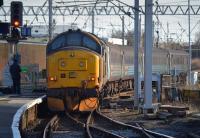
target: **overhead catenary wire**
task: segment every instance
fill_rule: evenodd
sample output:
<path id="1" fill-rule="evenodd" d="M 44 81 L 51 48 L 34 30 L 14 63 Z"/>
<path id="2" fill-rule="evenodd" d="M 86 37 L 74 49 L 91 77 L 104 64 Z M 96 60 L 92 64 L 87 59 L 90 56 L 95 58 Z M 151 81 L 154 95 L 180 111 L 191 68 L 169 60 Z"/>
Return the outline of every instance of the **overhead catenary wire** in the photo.
<path id="1" fill-rule="evenodd" d="M 76 3 L 73 5 L 60 6 L 56 6 L 56 8 L 69 7 L 77 7 L 76 9 L 79 10 L 78 8 L 78 6 L 92 6 L 92 11 L 91 9 L 90 16 L 96 7 L 98 5 L 96 4 L 102 3 L 100 4 L 105 3 L 107 4 L 109 2 L 107 0 L 103 0 L 89 1 L 79 1 L 75 0 L 77 1 L 73 0 L 75 1 L 71 1 L 65 2 L 63 1 L 59 2 L 55 2 L 58 3 L 62 3 L 60 4 L 67 3 Z M 85 28 L 89 19 L 89 15 L 85 22 L 82 28 Z M 72 24 L 73 24 L 77 21 L 80 16 L 79 13 L 74 20 Z"/>
<path id="2" fill-rule="evenodd" d="M 197 22 L 193 27 L 190 32 L 192 33 L 197 26 L 198 25 L 200 24 L 200 20 L 197 21 Z"/>
<path id="3" fill-rule="evenodd" d="M 179 21 L 178 24 L 181 29 L 181 31 L 180 35 L 177 35 L 177 39 L 176 37 L 175 42 L 179 40 L 181 43 L 182 36 L 185 31 L 186 33 L 186 31 L 181 25 Z"/>
<path id="4" fill-rule="evenodd" d="M 173 1 L 167 2 L 166 1 L 163 3 L 162 1 L 161 4 L 169 4 L 172 5 L 170 4 L 175 4 L 186 3 L 187 5 L 188 1 L 189 0 L 183 0 L 179 1 L 175 0 L 177 1 Z M 198 0 L 191 0 L 194 1 L 200 1 Z"/>
<path id="5" fill-rule="evenodd" d="M 124 26 L 128 32 L 129 31 L 130 31 L 126 25 L 124 22 Z M 123 18 L 120 14 L 119 16 L 122 21 L 123 19 Z"/>
<path id="6" fill-rule="evenodd" d="M 82 6 L 80 5 L 80 7 L 74 9 L 80 10 L 77 12 L 76 10 L 74 14 L 79 13 L 81 17 L 79 17 L 75 20 L 75 17 L 76 15 L 73 16 L 73 18 L 71 17 L 69 17 L 73 20 L 69 21 L 71 22 L 75 21 L 75 23 L 79 23 L 80 19 L 82 17 L 82 15 L 83 12 L 85 17 L 86 11 L 89 9 L 89 11 L 94 4 L 96 2 L 92 0 L 76 0 L 76 4 L 72 4 L 75 3 L 74 0 L 59 0 L 61 1 L 60 5 L 58 4 L 57 6 L 77 6 L 80 4 L 87 4 L 88 5 L 88 9 L 87 6 L 83 6 L 86 10 L 81 10 Z M 111 1 L 118 5 L 117 2 L 120 3 L 121 3 L 122 9 L 127 12 L 126 8 L 124 8 L 122 7 L 126 5 L 123 5 L 123 3 L 124 3 L 130 6 L 134 7 L 134 5 L 129 4 L 129 2 L 122 0 L 113 0 Z M 163 19 L 159 14 L 158 17 L 161 24 L 161 22 L 164 23 L 160 26 L 161 32 L 163 35 L 166 34 L 166 28 Z M 100 5 L 96 6 L 98 7 L 94 10 L 98 9 L 96 10 L 100 9 L 98 6 L 100 7 L 103 4 L 107 4 L 110 3 L 109 5 L 107 6 L 111 6 L 112 2 L 111 4 L 110 1 L 111 0 L 99 0 L 98 3 L 103 3 Z M 60 14 L 61 14 L 65 15 L 66 13 L 68 14 L 68 10 L 62 9 L 62 7 L 53 13 L 57 14 L 55 15 Z M 36 15 L 32 23 L 32 24 L 37 23 L 37 19 L 39 22 L 41 19 L 43 23 L 43 21 L 42 16 L 40 19 L 41 14 L 36 12 Z M 186 0 L 177 0 L 177 4 L 181 4 L 181 2 L 186 2 Z M 43 10 L 45 15 L 43 17 L 45 21 L 46 18 L 45 7 Z M 194 19 L 192 15 L 191 22 L 197 20 L 195 19 L 199 20 L 195 17 Z M 81 20 L 81 26 L 79 27 L 83 27 L 82 26 L 85 21 L 86 20 Z M 196 29 L 197 24 L 196 24 L 193 30 L 193 25 L 191 31 L 195 31 Z M 159 5 L 163 4 L 165 2 L 163 1 L 159 1 Z M 173 32 L 172 30 L 174 26 L 170 26 L 170 31 Z M 176 3 L 171 0 L 169 3 L 169 4 L 174 3 Z M 179 18 L 185 18 L 185 16 L 179 16 Z M 118 11 L 117 7 L 116 9 L 113 8 L 112 10 L 114 10 Z M 181 22 L 184 28 L 186 28 L 183 23 Z M 194 4 L 194 1 L 198 1 L 196 0 L 191 0 Z M 35 8 L 32 10 L 36 11 L 37 8 Z M 105 14 L 103 9 L 103 12 L 100 12 L 101 15 L 101 13 Z M 185 34 L 183 34 L 184 40 L 185 38 Z M 177 33 L 182 33 L 179 29 L 179 32 Z M 54 5 L 58 0 L 55 2 L 54 0 Z M 70 10 L 73 9 L 74 8 L 69 8 Z M 183 11 L 184 9 L 184 13 L 185 12 L 185 8 L 184 7 Z M 61 3 L 64 2 L 65 4 L 65 5 Z M 63 11 L 60 13 L 59 10 Z M 31 22 L 32 20 L 34 18 L 31 18 Z M 141 9 L 139 10 L 142 10 L 142 8 L 140 7 Z M 129 9 L 128 11 L 131 9 L 129 8 L 127 9 Z M 166 4 L 168 2 L 167 0 Z M 26 8 L 25 6 L 24 10 Z M 91 20 L 89 19 L 88 19 L 89 21 Z M 122 11 L 121 13 L 123 14 Z M 88 20 L 86 23 L 87 24 Z M 171 20 L 170 23 L 171 25 Z M 193 23 L 194 24 L 197 22 Z M 191 9 L 193 9 L 192 7 Z M 38 11 L 40 11 L 39 9 Z M 83 18 L 85 19 L 87 18 Z M 129 19 L 131 19 L 130 17 Z M 161 36 L 160 38 L 162 38 Z M 198 4 L 197 5 L 198 7 Z M 71 11 L 69 12 L 70 13 Z M 48 23 L 48 20 L 47 21 Z M 176 25 L 177 27 L 177 24 Z"/>
<path id="7" fill-rule="evenodd" d="M 55 3 L 59 4 L 55 7 L 57 8 L 68 7 L 85 6 L 83 7 L 87 6 L 92 7 L 96 4 L 96 1 L 94 0 L 84 0 L 82 1 L 78 0 L 74 1 L 75 0 L 71 1 L 60 1 Z M 107 4 L 110 3 L 108 2 L 113 0 L 111 0 L 98 0 L 98 4 L 105 4 L 107 7 Z M 63 5 L 64 4 L 66 5 Z"/>
<path id="8" fill-rule="evenodd" d="M 115 2 L 110 1 L 110 3 L 111 3 L 115 6 L 119 8 L 119 10 L 121 10 L 124 14 L 129 16 L 129 17 L 133 19 L 135 18 L 131 16 L 130 13 L 128 13 L 125 11 L 119 6 L 114 3 Z"/>
<path id="9" fill-rule="evenodd" d="M 175 41 L 180 40 L 181 40 L 183 33 L 187 34 L 188 36 L 188 31 L 187 33 L 185 28 L 184 30 L 184 28 L 180 23 L 179 21 L 178 24 L 178 25 L 181 29 L 180 35 L 176 35 L 177 37 L 175 40 Z M 191 33 L 192 33 L 200 21 L 200 20 L 198 21 L 197 22 L 193 27 L 190 32 Z M 167 34 L 165 30 L 161 24 L 161 29 L 164 31 L 165 35 Z M 173 3 L 177 3 L 178 4 L 180 2 L 188 2 L 188 0 L 187 1 L 185 0 L 183 1 L 178 1 L 178 3 L 176 2 L 172 2 Z M 164 3 L 159 3 L 158 5 L 158 1 L 155 1 L 155 2 L 157 6 L 161 4 L 162 4 Z M 158 21 L 159 19 L 159 23 L 160 22 L 159 18 L 157 17 L 159 16 L 155 14 L 155 16 L 157 19 Z M 184 18 L 185 20 L 185 17 L 180 17 L 179 15 L 179 18 Z M 194 1 L 196 0 L 192 0 Z M 171 4 L 171 2 L 169 3 Z M 170 30 L 172 30 L 171 28 Z M 177 32 L 177 29 L 176 30 Z"/>
<path id="10" fill-rule="evenodd" d="M 157 20 L 160 25 L 161 29 L 163 30 L 165 35 L 167 35 L 167 33 L 163 27 L 161 21 L 159 19 L 157 14 L 155 14 L 155 16 Z M 155 0 L 155 4 L 158 5 L 159 5 L 157 0 L 156 2 Z"/>
<path id="11" fill-rule="evenodd" d="M 77 20 L 80 15 L 78 14 L 72 24 L 74 24 Z M 87 18 L 85 23 L 84 24 L 83 28 L 86 28 L 84 26 L 86 25 L 89 18 L 89 15 L 88 18 Z M 96 2 L 92 4 L 94 4 L 93 9 L 95 8 L 98 1 L 98 0 L 96 0 Z M 76 0 L 74 0 L 74 1 L 75 1 Z M 75 4 L 76 4 L 76 3 L 75 2 Z"/>
<path id="12" fill-rule="evenodd" d="M 72 24 L 74 24 L 78 18 L 79 16 L 79 14 L 78 14 Z M 74 1 L 76 5 L 76 0 L 74 0 Z"/>
<path id="13" fill-rule="evenodd" d="M 57 6 L 59 5 L 55 6 L 55 8 L 61 8 L 70 7 L 83 6 L 89 6 L 93 7 L 94 4 L 95 6 L 95 2 L 90 2 L 92 3 L 81 3 L 70 5 L 62 6 L 64 5 L 59 6 L 61 5 Z M 101 2 L 101 4 L 106 3 L 107 5 L 107 2 Z"/>
<path id="14" fill-rule="evenodd" d="M 95 1 L 91 0 L 82 0 L 80 1 L 76 0 L 76 3 L 93 3 Z M 65 3 L 69 4 L 70 3 L 74 3 L 74 0 L 70 1 L 63 1 L 63 0 L 59 2 L 54 2 L 60 4 L 65 4 Z M 99 0 L 99 2 L 108 2 L 110 0 Z"/>
<path id="15" fill-rule="evenodd" d="M 94 12 L 95 7 L 96 9 L 96 5 L 97 5 L 99 0 L 96 0 L 96 1 L 90 13 L 91 16 L 92 12 Z M 89 15 L 85 22 L 83 27 L 81 28 L 85 28 L 89 19 L 90 16 Z"/>
<path id="16" fill-rule="evenodd" d="M 116 0 L 116 1 L 125 5 L 129 7 L 133 8 L 133 9 L 143 13 L 144 15 L 144 12 L 138 9 L 133 6 L 131 6 L 125 3 L 120 1 L 121 0 Z"/>

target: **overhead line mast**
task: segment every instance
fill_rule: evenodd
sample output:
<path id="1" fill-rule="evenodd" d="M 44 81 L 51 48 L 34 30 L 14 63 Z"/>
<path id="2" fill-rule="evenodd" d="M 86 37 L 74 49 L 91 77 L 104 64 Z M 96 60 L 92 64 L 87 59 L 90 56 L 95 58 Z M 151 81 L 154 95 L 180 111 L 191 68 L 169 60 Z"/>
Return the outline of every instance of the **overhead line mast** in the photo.
<path id="1" fill-rule="evenodd" d="M 52 6 L 52 0 L 48 0 L 49 4 L 49 42 L 52 38 L 53 36 L 52 33 L 52 28 L 53 30 L 52 26 L 53 22 L 52 15 L 53 17 L 52 9 L 53 11 Z"/>
<path id="2" fill-rule="evenodd" d="M 188 81 L 190 86 L 191 82 L 192 84 L 191 79 L 191 62 L 192 54 L 191 47 L 191 43 L 189 42 L 191 42 L 190 38 L 191 38 L 190 34 L 191 36 L 190 25 L 190 8 L 191 10 L 190 4 L 190 0 L 188 0 L 188 37 L 189 41 L 188 39 L 189 43 L 188 41 L 189 47 L 189 78 L 188 76 L 189 81 Z"/>

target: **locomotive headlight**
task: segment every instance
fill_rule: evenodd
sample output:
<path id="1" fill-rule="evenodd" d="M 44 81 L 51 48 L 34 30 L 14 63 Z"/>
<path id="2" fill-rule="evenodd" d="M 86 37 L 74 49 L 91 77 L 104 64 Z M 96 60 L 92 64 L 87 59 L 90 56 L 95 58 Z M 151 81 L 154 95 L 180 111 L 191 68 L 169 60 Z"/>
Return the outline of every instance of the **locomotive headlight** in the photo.
<path id="1" fill-rule="evenodd" d="M 82 63 L 81 61 L 79 64 L 80 67 L 83 67 L 84 65 L 83 61 Z"/>
<path id="2" fill-rule="evenodd" d="M 95 77 L 90 76 L 87 78 L 91 81 L 95 81 Z"/>
<path id="3" fill-rule="evenodd" d="M 66 64 L 63 60 L 61 63 L 61 67 L 65 67 L 66 65 Z"/>
<path id="4" fill-rule="evenodd" d="M 52 81 L 56 81 L 57 80 L 56 76 L 52 76 L 48 78 L 50 79 L 48 80 Z"/>

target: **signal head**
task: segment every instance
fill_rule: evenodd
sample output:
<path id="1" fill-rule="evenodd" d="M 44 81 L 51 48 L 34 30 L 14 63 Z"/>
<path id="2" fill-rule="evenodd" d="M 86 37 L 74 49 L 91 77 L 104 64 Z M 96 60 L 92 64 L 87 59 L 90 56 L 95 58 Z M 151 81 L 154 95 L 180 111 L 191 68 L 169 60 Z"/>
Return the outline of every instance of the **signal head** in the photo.
<path id="1" fill-rule="evenodd" d="M 18 28 L 20 25 L 19 21 L 15 20 L 17 21 L 14 21 L 14 27 Z"/>
<path id="2" fill-rule="evenodd" d="M 11 1 L 11 26 L 14 26 L 12 27 L 17 28 L 23 25 L 22 21 L 23 23 L 23 6 L 22 2 L 17 1 L 13 1 L 12 3 Z"/>

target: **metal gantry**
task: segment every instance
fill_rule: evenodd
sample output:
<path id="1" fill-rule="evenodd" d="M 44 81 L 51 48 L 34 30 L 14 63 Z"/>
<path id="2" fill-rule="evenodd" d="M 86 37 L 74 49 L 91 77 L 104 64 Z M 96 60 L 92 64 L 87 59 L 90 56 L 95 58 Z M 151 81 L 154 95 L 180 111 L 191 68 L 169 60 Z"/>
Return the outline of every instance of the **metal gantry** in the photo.
<path id="1" fill-rule="evenodd" d="M 52 15 L 62 16 L 69 15 L 73 15 L 86 16 L 91 15 L 93 9 L 95 15 L 125 15 L 123 14 L 130 15 L 128 16 L 134 15 L 134 7 L 128 6 L 81 6 L 76 7 L 60 6 L 53 6 L 52 11 Z M 188 15 L 189 7 L 186 5 L 157 5 L 153 7 L 153 14 L 160 15 Z M 23 11 L 23 15 L 26 16 L 48 16 L 49 9 L 48 6 L 24 6 Z M 190 5 L 190 15 L 200 15 L 200 5 Z M 1 7 L 0 8 L 0 16 L 10 16 L 10 6 L 3 6 Z M 144 14 L 145 12 L 145 7 L 141 6 L 139 8 L 140 14 Z"/>

